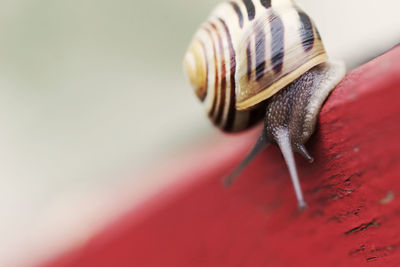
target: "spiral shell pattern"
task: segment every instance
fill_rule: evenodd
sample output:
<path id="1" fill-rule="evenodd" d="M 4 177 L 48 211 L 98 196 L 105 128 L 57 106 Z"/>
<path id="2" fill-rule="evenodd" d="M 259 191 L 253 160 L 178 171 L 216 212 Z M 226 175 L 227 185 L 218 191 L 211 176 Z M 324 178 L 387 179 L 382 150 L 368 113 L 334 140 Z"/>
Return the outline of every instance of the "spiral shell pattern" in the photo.
<path id="1" fill-rule="evenodd" d="M 245 130 L 257 123 L 264 115 L 263 105 L 264 101 L 292 82 L 313 67 L 326 61 L 327 57 L 318 31 L 309 16 L 290 0 L 233 0 L 220 4 L 196 33 L 185 56 L 184 67 L 193 88 L 197 96 L 204 104 L 209 117 L 222 131 L 233 132 Z"/>

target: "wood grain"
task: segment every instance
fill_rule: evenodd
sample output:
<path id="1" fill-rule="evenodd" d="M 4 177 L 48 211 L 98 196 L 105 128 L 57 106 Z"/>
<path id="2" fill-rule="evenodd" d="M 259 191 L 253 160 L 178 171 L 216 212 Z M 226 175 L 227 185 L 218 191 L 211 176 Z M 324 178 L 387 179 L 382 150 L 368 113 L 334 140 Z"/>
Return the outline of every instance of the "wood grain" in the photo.
<path id="1" fill-rule="evenodd" d="M 77 249 L 42 266 L 161 266 L 165 267 L 190 266 L 216 266 L 221 267 L 250 266 L 400 266 L 400 46 L 356 70 L 351 71 L 329 98 L 321 113 L 317 131 L 308 144 L 310 152 L 316 160 L 311 165 L 300 157 L 296 157 L 301 182 L 309 208 L 303 212 L 297 210 L 297 204 L 286 166 L 276 147 L 270 148 L 257 158 L 240 176 L 236 183 L 230 188 L 223 188 L 221 180 L 241 160 L 247 149 L 240 150 L 227 160 L 222 159 L 208 168 L 203 167 L 209 158 L 218 159 L 232 144 L 220 146 L 218 150 L 210 147 L 202 161 L 192 163 L 191 168 L 178 179 L 183 183 L 189 176 L 191 182 L 185 186 L 175 186 L 165 189 L 170 192 L 154 198 L 142 207 L 133 211 Z"/>

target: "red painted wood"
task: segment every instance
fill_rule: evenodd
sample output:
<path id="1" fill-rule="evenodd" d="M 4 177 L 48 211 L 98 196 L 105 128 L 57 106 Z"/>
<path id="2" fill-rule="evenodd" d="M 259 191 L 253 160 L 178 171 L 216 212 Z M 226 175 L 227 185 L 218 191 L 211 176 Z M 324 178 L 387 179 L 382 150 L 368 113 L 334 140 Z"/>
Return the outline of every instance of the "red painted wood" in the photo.
<path id="1" fill-rule="evenodd" d="M 221 184 L 222 179 L 242 158 L 247 151 L 241 150 L 226 160 L 217 156 L 231 149 L 232 143 L 208 151 L 199 161 L 191 163 L 190 168 L 179 180 L 191 179 L 188 185 L 168 188 L 169 193 L 158 196 L 91 239 L 87 244 L 45 266 L 97 266 L 161 266 L 165 267 L 194 266 L 244 267 L 253 266 L 400 266 L 400 46 L 383 56 L 351 72 L 333 93 L 321 112 L 318 129 L 308 145 L 309 149 L 316 161 L 311 165 L 300 157 L 296 159 L 302 185 L 309 208 L 303 212 L 298 211 L 294 193 L 285 163 L 276 148 L 270 148 L 249 166 L 231 188 L 224 188 Z M 256 136 L 246 137 L 250 146 Z M 206 159 L 217 161 L 210 164 Z"/>

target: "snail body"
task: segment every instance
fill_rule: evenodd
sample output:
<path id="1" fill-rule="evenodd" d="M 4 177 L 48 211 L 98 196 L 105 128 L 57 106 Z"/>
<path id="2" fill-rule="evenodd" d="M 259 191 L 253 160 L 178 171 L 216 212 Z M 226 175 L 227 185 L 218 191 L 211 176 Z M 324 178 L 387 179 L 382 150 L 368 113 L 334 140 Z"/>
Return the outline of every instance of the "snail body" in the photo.
<path id="1" fill-rule="evenodd" d="M 319 112 L 323 103 L 330 93 L 345 75 L 345 68 L 342 62 L 329 60 L 325 50 L 319 33 L 312 20 L 291 0 L 235 0 L 221 3 L 196 33 L 185 56 L 184 63 L 185 70 L 198 98 L 203 102 L 210 120 L 224 132 L 239 132 L 250 128 L 263 119 L 264 127 L 256 144 L 236 170 L 227 178 L 226 183 L 230 183 L 251 160 L 270 144 L 279 145 L 289 169 L 299 205 L 302 209 L 306 205 L 302 195 L 294 160 L 293 151 L 299 152 L 310 161 L 312 160 L 304 145 L 313 133 Z"/>

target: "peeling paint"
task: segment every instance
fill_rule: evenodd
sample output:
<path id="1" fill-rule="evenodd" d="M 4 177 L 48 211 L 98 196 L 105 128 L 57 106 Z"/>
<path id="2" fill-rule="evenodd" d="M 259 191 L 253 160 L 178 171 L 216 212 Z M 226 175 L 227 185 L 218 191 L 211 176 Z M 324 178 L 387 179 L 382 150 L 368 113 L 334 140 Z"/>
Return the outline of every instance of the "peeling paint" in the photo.
<path id="1" fill-rule="evenodd" d="M 367 230 L 369 228 L 372 226 L 378 227 L 381 225 L 375 220 L 372 221 L 368 223 L 364 224 L 363 224 L 359 226 L 349 230 L 350 231 L 345 232 L 345 235 L 350 235 L 348 234 L 356 233 Z"/>
<path id="2" fill-rule="evenodd" d="M 391 203 L 393 200 L 395 196 L 393 191 L 388 191 L 387 195 L 379 201 L 380 203 L 384 205 L 387 204 Z"/>

